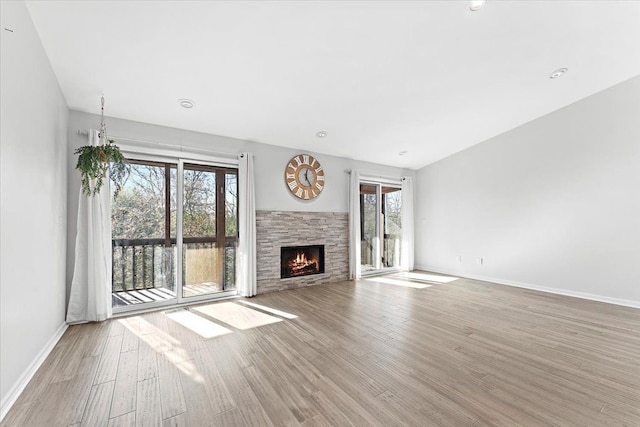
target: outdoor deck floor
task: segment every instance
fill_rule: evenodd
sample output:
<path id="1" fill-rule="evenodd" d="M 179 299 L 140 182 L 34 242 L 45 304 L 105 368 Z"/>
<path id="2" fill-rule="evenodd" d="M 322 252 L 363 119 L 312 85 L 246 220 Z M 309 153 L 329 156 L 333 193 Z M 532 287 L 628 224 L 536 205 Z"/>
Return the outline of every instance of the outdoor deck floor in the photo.
<path id="1" fill-rule="evenodd" d="M 113 307 L 119 307 L 152 302 L 157 301 L 164 301 L 177 298 L 174 290 L 166 288 L 150 288 L 148 289 L 141 289 L 113 292 L 112 297 Z M 191 297 L 206 294 L 219 292 L 223 290 L 221 285 L 214 283 L 203 283 L 199 284 L 189 285 L 184 286 L 184 297 Z"/>

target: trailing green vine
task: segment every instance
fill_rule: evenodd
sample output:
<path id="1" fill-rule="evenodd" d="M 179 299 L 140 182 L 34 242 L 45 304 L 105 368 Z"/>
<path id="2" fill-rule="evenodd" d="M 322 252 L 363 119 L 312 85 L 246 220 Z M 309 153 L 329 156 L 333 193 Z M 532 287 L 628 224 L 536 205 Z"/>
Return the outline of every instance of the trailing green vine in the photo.
<path id="1" fill-rule="evenodd" d="M 104 183 L 104 178 L 108 170 L 110 173 L 110 178 L 114 186 L 114 196 L 117 197 L 129 174 L 129 167 L 118 146 L 114 144 L 115 140 L 109 140 L 107 144 L 92 146 L 82 146 L 73 153 L 78 155 L 76 167 L 81 173 L 81 184 L 83 193 L 87 196 L 92 196 L 97 195 Z"/>

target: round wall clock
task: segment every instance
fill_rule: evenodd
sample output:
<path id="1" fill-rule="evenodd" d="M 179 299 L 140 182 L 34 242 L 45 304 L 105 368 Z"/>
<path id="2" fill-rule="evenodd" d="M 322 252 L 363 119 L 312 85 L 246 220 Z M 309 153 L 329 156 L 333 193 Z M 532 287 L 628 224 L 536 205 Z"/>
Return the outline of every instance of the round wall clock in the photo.
<path id="1" fill-rule="evenodd" d="M 312 156 L 305 154 L 300 154 L 291 159 L 285 169 L 285 181 L 290 192 L 295 196 L 304 200 L 310 200 L 315 198 L 322 192 L 325 182 L 324 170 L 318 161 Z"/>

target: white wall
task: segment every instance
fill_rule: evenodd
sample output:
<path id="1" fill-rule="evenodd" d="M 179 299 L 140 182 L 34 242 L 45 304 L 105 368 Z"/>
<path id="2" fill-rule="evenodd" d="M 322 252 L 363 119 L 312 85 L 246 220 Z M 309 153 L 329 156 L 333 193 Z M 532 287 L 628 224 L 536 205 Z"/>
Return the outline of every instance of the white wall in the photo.
<path id="1" fill-rule="evenodd" d="M 416 264 L 423 268 L 517 284 L 548 288 L 560 292 L 631 305 L 640 305 L 640 77 L 636 77 L 424 168 L 418 171 L 417 183 L 416 246 Z M 476 263 L 477 257 L 485 258 L 483 266 Z"/>
<path id="2" fill-rule="evenodd" d="M 62 329 L 65 317 L 65 265 L 66 243 L 67 155 L 66 129 L 68 116 L 67 106 L 24 3 L 1 1 L 0 6 L 2 21 L 0 30 L 1 62 L 0 165 L 1 169 L 0 214 L 1 257 L 0 262 L 0 390 L 3 411 L 12 398 L 14 387 L 32 367 L 42 353 Z"/>
<path id="3" fill-rule="evenodd" d="M 106 121 L 108 134 L 116 140 L 120 137 L 182 146 L 187 148 L 197 148 L 232 153 L 247 151 L 254 153 L 256 204 L 258 210 L 304 211 L 327 212 L 348 212 L 348 175 L 346 169 L 358 168 L 369 175 L 378 175 L 395 177 L 408 176 L 415 176 L 415 171 L 380 165 L 331 156 L 310 152 L 322 165 L 325 172 L 326 184 L 321 195 L 312 201 L 303 201 L 290 194 L 284 180 L 284 169 L 290 159 L 301 151 L 271 145 L 143 123 L 107 117 Z M 86 136 L 77 135 L 76 131 L 99 127 L 100 116 L 71 110 L 69 121 L 69 159 L 68 178 L 69 182 L 68 225 L 68 243 L 67 282 L 70 283 L 73 270 L 78 193 L 80 184 L 78 171 L 75 170 L 76 156 L 72 153 L 77 147 L 86 144 Z M 108 113 L 108 93 L 105 108 Z M 99 106 L 97 98 L 95 106 Z"/>

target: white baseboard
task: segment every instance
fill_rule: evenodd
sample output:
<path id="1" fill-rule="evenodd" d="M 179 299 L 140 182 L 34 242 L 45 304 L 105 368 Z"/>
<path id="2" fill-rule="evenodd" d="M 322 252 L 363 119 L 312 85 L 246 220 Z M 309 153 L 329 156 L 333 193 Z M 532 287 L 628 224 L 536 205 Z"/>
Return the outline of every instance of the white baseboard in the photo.
<path id="1" fill-rule="evenodd" d="M 495 283 L 497 284 L 522 288 L 573 297 L 602 302 L 618 305 L 636 308 L 640 308 L 640 301 L 622 299 L 609 297 L 593 294 L 557 288 L 553 288 L 512 281 L 477 275 L 473 275 L 465 273 L 461 274 L 434 267 L 422 266 L 415 266 L 415 270 L 420 270 L 433 272 L 447 275 Z"/>
<path id="2" fill-rule="evenodd" d="M 54 334 L 34 359 L 13 386 L 2 399 L 0 402 L 0 421 L 2 421 L 34 375 L 67 329 L 68 326 L 65 321 L 56 331 Z"/>

